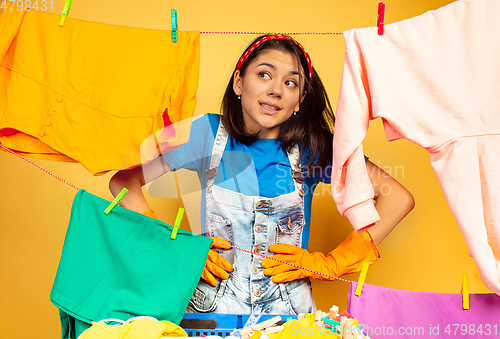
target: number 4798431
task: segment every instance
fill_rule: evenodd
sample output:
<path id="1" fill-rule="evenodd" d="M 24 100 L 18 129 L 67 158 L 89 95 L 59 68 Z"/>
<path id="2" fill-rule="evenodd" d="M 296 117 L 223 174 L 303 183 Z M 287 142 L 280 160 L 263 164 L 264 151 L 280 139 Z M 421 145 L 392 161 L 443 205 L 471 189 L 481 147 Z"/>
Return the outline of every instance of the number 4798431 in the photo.
<path id="1" fill-rule="evenodd" d="M 15 10 L 20 11 L 28 11 L 32 10 L 41 11 L 49 11 L 47 10 L 53 11 L 53 0 L 48 0 L 50 1 L 44 0 L 1 0 L 0 8 L 4 11 L 11 11 Z"/>
<path id="2" fill-rule="evenodd" d="M 448 335 L 454 335 L 452 336 L 461 335 L 470 335 L 481 336 L 483 335 L 488 336 L 492 335 L 496 337 L 498 334 L 498 324 L 493 325 L 487 324 L 480 324 L 476 326 L 475 324 L 448 324 L 444 331 Z"/>

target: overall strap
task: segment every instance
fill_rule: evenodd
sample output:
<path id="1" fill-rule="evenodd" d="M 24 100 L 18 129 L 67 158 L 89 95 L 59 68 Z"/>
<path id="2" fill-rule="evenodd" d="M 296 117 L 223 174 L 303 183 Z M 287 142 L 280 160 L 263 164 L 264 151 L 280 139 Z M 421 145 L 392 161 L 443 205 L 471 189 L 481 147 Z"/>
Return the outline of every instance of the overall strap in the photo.
<path id="1" fill-rule="evenodd" d="M 216 177 L 218 173 L 217 169 L 220 163 L 228 138 L 228 134 L 221 120 L 220 121 L 215 139 L 213 148 L 211 156 L 210 166 L 208 170 L 207 169 L 205 174 L 207 182 L 207 187 L 211 187 L 213 184 Z"/>
<path id="2" fill-rule="evenodd" d="M 295 145 L 292 149 L 290 153 L 288 153 L 288 157 L 291 165 L 292 171 L 292 177 L 293 177 L 296 189 L 302 197 L 304 195 L 303 186 L 303 182 L 304 178 L 300 165 L 299 167 L 300 161 L 299 163 L 300 154 L 298 145 Z"/>

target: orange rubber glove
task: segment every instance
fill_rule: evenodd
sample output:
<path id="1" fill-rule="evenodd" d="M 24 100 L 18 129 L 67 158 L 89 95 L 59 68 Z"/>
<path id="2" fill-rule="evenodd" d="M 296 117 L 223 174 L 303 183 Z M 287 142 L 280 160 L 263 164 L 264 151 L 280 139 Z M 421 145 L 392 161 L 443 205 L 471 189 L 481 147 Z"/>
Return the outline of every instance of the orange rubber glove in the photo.
<path id="1" fill-rule="evenodd" d="M 232 265 L 229 261 L 213 250 L 209 250 L 206 263 L 201 276 L 202 279 L 212 286 L 217 286 L 217 281 L 214 275 L 224 280 L 228 278 L 228 272 L 232 272 L 234 269 Z M 224 243 L 225 245 L 218 244 L 213 242 L 211 248 L 227 249 L 231 249 L 231 244 L 227 241 L 223 239 L 215 237 L 208 237 L 211 239 L 218 242 Z"/>
<path id="2" fill-rule="evenodd" d="M 363 262 L 374 263 L 380 256 L 378 249 L 370 234 L 366 231 L 359 233 L 353 231 L 338 247 L 325 256 L 323 253 L 317 252 L 310 253 L 306 250 L 296 246 L 287 244 L 277 244 L 270 246 L 269 250 L 274 253 L 278 253 L 272 257 L 274 258 L 322 273 L 337 277 L 350 273 L 361 271 Z M 298 279 L 310 277 L 321 280 L 335 280 L 332 278 L 304 270 L 270 259 L 264 259 L 261 265 L 265 268 L 264 275 L 273 276 L 272 281 L 276 283 L 288 282 Z"/>

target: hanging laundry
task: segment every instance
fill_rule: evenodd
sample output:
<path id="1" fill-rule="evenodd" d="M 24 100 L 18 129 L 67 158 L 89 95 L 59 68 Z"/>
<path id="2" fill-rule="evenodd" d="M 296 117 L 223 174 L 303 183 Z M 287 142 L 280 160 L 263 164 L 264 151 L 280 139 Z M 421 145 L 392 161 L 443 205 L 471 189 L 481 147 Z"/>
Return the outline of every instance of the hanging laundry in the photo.
<path id="1" fill-rule="evenodd" d="M 441 8 L 407 20 L 386 25 L 383 37 L 378 35 L 376 27 L 349 30 L 344 33 L 346 49 L 340 95 L 338 102 L 333 151 L 332 193 L 341 214 L 348 217 L 356 230 L 363 230 L 378 220 L 378 216 L 372 202 L 373 195 L 363 159 L 362 142 L 368 130 L 369 120 L 382 118 L 388 141 L 405 138 L 429 150 L 431 164 L 438 178 L 450 208 L 477 264 L 482 281 L 495 293 L 500 294 L 500 177 L 497 172 L 500 167 L 500 120 L 497 115 L 500 104 L 500 19 L 500 0 L 459 0 Z"/>
<path id="2" fill-rule="evenodd" d="M 130 168 L 152 160 L 160 153 L 175 148 L 188 140 L 190 123 L 195 108 L 199 71 L 199 32 L 178 32 L 178 40 L 173 44 L 170 31 L 127 27 L 83 21 L 68 17 L 64 27 L 57 26 L 61 16 L 32 10 L 28 11 L 5 11 L 0 18 L 0 143 L 26 156 L 57 161 L 79 162 L 92 173 L 98 175 L 110 171 Z M 153 134 L 157 143 L 141 150 L 141 143 Z"/>
<path id="3" fill-rule="evenodd" d="M 406 338 L 448 338 L 458 337 L 462 338 L 499 337 L 500 331 L 498 320 L 500 319 L 500 296 L 492 293 L 488 294 L 470 294 L 470 309 L 462 310 L 462 294 L 435 293 L 400 290 L 365 284 L 359 297 L 354 294 L 358 283 L 354 282 L 350 286 L 347 304 L 349 313 L 356 317 L 365 333 L 374 339 L 379 338 L 388 338 L 394 336 L 402 336 Z"/>
<path id="4" fill-rule="evenodd" d="M 111 318 L 126 320 L 132 317 L 146 315 L 179 324 L 202 273 L 212 241 L 208 238 L 179 229 L 175 240 L 170 238 L 173 227 L 158 220 L 152 219 L 127 209 L 117 206 L 107 215 L 103 213 L 110 203 L 81 189 L 76 195 L 73 203 L 70 220 L 59 265 L 50 296 L 51 301 L 60 309 L 62 329 L 62 338 L 75 338 L 93 322 Z"/>

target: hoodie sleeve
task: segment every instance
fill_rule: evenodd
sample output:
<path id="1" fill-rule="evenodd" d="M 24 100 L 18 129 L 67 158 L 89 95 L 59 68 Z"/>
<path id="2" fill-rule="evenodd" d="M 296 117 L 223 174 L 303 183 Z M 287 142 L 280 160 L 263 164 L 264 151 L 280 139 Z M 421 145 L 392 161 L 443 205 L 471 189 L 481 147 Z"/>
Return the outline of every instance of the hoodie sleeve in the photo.
<path id="1" fill-rule="evenodd" d="M 371 104 L 367 76 L 361 52 L 356 41 L 356 29 L 344 32 L 346 49 L 340 93 L 338 102 L 333 144 L 332 174 L 331 185 L 332 194 L 340 213 L 348 218 L 354 229 L 359 232 L 366 230 L 380 219 L 373 202 L 374 192 L 366 167 L 362 144 L 368 130 L 369 122 L 371 118 Z"/>

